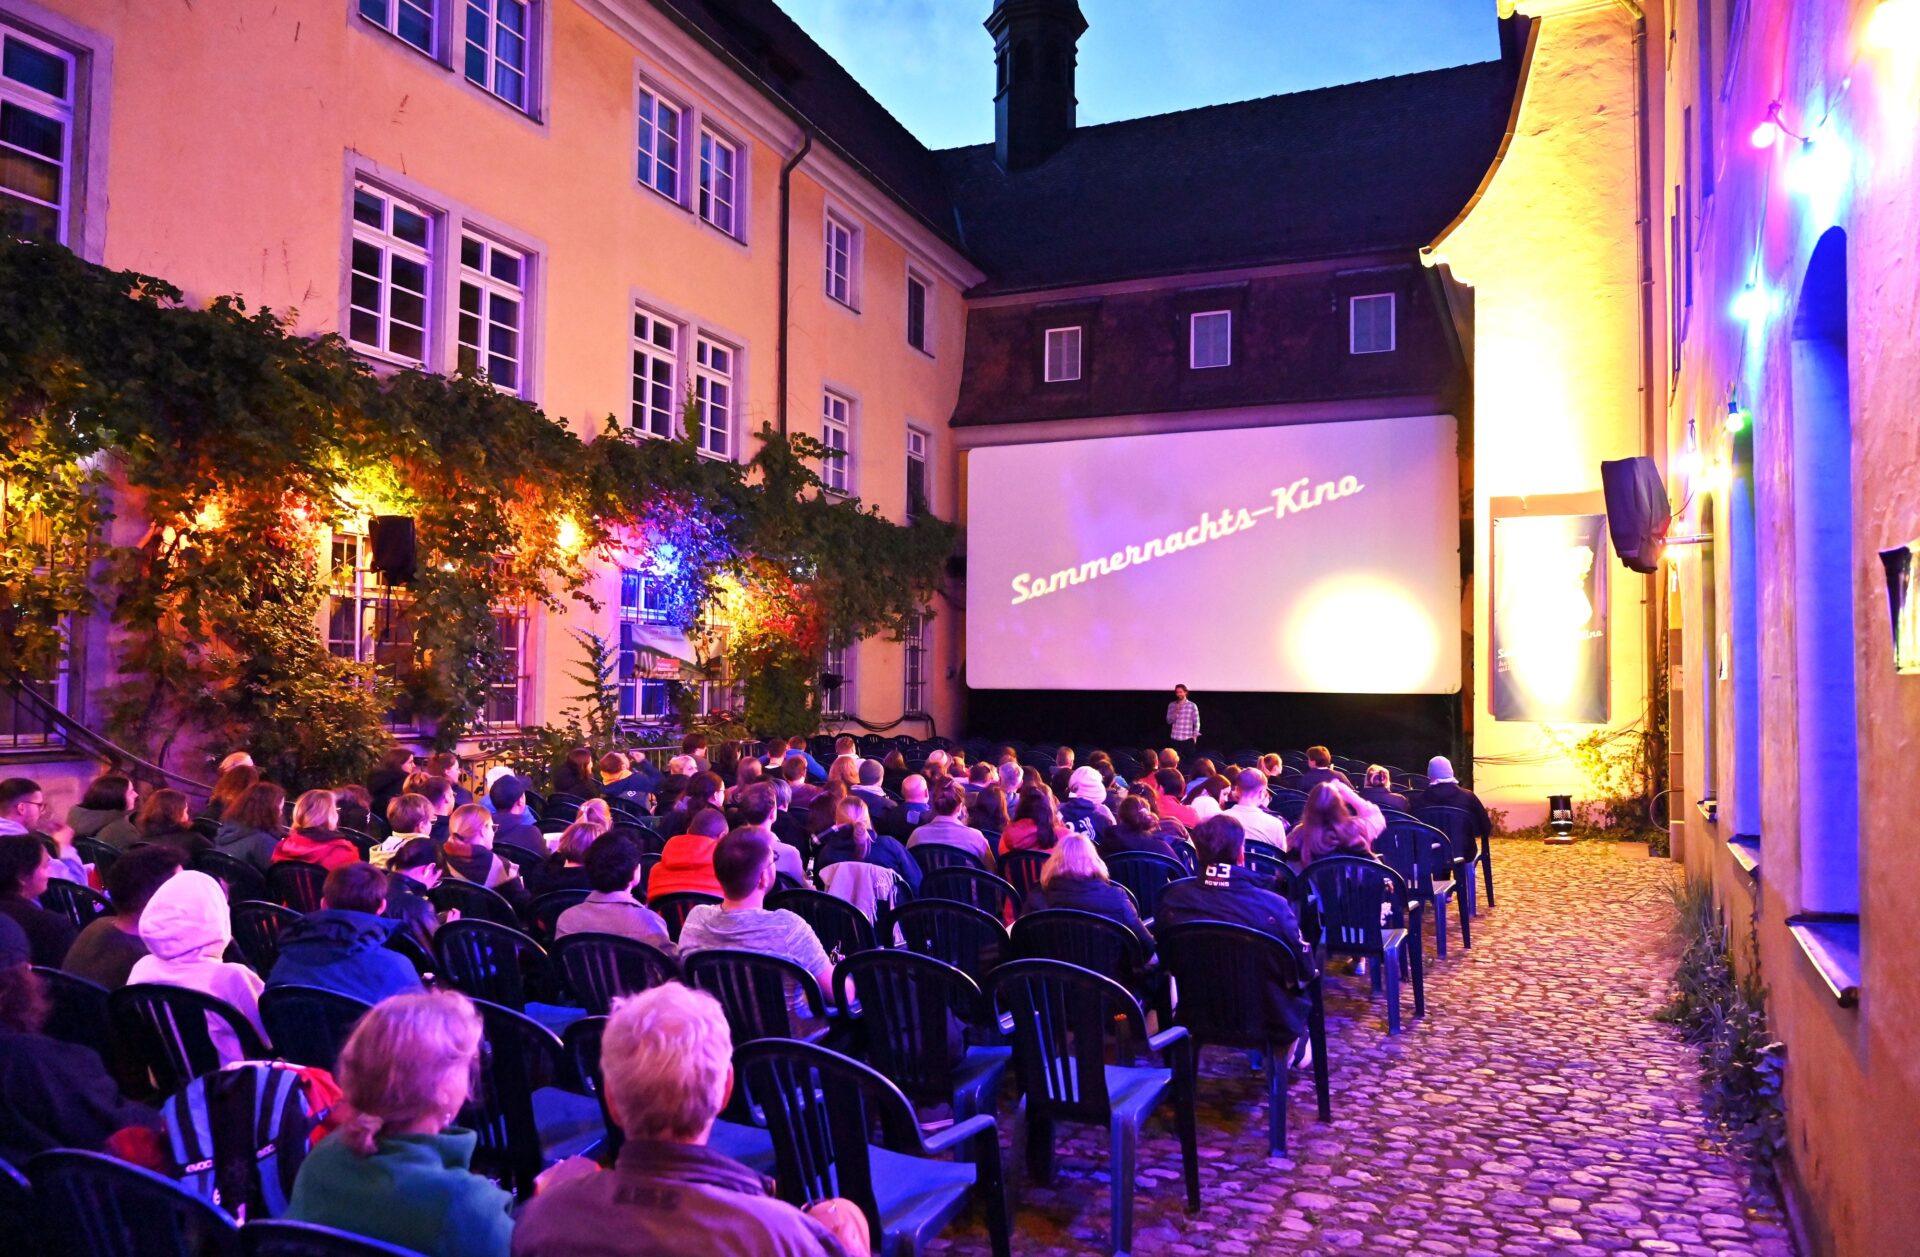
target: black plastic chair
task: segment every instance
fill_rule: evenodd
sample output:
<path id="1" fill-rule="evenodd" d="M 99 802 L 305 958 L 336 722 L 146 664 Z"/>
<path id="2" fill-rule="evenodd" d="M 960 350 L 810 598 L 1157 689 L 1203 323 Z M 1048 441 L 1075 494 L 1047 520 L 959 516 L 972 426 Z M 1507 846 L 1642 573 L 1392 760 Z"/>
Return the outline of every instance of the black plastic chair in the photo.
<path id="1" fill-rule="evenodd" d="M 714 995 L 724 1009 L 735 1046 L 763 1038 L 798 1038 L 793 1024 L 796 1014 L 824 1024 L 830 1013 L 816 978 L 799 965 L 782 957 L 733 949 L 711 949 L 682 957 L 686 984 Z M 804 1036 L 811 1042 L 824 1038 L 832 1028 L 821 1023 Z M 789 1001 L 789 989 L 797 989 L 806 1009 L 802 1014 Z"/>
<path id="2" fill-rule="evenodd" d="M 1394 870 L 1377 861 L 1345 855 L 1317 859 L 1303 873 L 1318 907 L 1322 949 L 1326 954 L 1368 958 L 1372 989 L 1386 992 L 1389 1035 L 1401 1032 L 1400 982 L 1403 966 L 1410 971 L 1414 992 L 1414 1016 L 1425 1015 L 1423 948 L 1418 945 L 1419 903 L 1411 900 L 1408 886 Z M 1406 946 L 1411 934 L 1416 945 Z"/>
<path id="3" fill-rule="evenodd" d="M 656 849 L 650 851 L 643 848 L 639 869 L 639 879 L 631 893 L 644 902 L 647 895 L 648 884 L 652 871 L 660 862 L 662 857 L 658 849 L 658 841 L 656 838 Z"/>
<path id="4" fill-rule="evenodd" d="M 858 907 L 824 892 L 804 888 L 779 891 L 768 895 L 765 906 L 770 909 L 791 911 L 806 921 L 829 954 L 845 957 L 874 948 L 876 944 L 874 925 Z"/>
<path id="5" fill-rule="evenodd" d="M 1133 896 L 1144 921 L 1151 922 L 1156 915 L 1159 898 L 1167 885 L 1190 876 L 1190 871 L 1180 860 L 1147 851 L 1123 851 L 1106 858 L 1109 874 L 1114 882 L 1125 887 Z"/>
<path id="6" fill-rule="evenodd" d="M 997 861 L 997 874 L 1012 886 L 1023 901 L 1033 886 L 1038 884 L 1040 875 L 1049 856 L 1047 851 L 1020 849 L 1002 854 Z"/>
<path id="7" fill-rule="evenodd" d="M 1274 985 L 1310 999 L 1309 1031 L 1320 1120 L 1330 1120 L 1330 1094 L 1324 1012 L 1317 975 L 1304 971 L 1294 953 L 1273 937 L 1242 925 L 1200 921 L 1170 927 L 1158 937 L 1162 962 L 1181 990 L 1177 1021 L 1192 1033 L 1196 1055 L 1206 1044 L 1263 1052 L 1268 1090 L 1270 1155 L 1286 1155 L 1286 1096 L 1296 1039 L 1270 1025 L 1268 1007 Z"/>
<path id="8" fill-rule="evenodd" d="M 561 1038 L 576 1076 L 599 1101 L 606 1129 L 606 1139 L 600 1151 L 603 1161 L 617 1155 L 625 1136 L 614 1121 L 606 1103 L 604 1080 L 600 1064 L 603 1035 L 608 1021 L 607 1016 L 589 1016 L 569 1025 Z M 714 1121 L 706 1145 L 764 1176 L 770 1176 L 775 1167 L 772 1143 L 764 1128 L 723 1118 Z M 744 1116 L 750 1115 L 744 1089 L 738 1086 L 726 1112 Z"/>
<path id="9" fill-rule="evenodd" d="M 54 879 L 49 881 L 40 898 L 40 904 L 46 910 L 63 914 L 78 929 L 83 928 L 94 920 L 114 914 L 114 907 L 107 897 L 79 883 L 62 879 Z"/>
<path id="10" fill-rule="evenodd" d="M 1252 867 L 1253 858 L 1257 857 L 1277 863 L 1284 863 L 1286 858 L 1285 853 L 1279 846 L 1259 838 L 1247 837 L 1244 841 L 1243 852 L 1249 867 Z"/>
<path id="11" fill-rule="evenodd" d="M 358 851 L 362 860 L 367 860 L 377 840 L 370 834 L 363 831 L 350 828 L 343 825 L 338 827 L 337 832 L 343 837 L 354 844 Z"/>
<path id="12" fill-rule="evenodd" d="M 954 1120 L 996 1111 L 1001 1080 L 1011 1059 L 1011 1049 L 1000 1045 L 967 1046 L 967 1029 L 991 1024 L 991 1011 L 978 984 L 960 970 L 931 957 L 897 949 L 878 949 L 849 956 L 834 969 L 834 996 L 844 1010 L 859 1006 L 867 1061 L 918 1106 L 950 1105 Z"/>
<path id="13" fill-rule="evenodd" d="M 1144 1004 L 1155 1009 L 1162 1027 L 1173 1024 L 1170 989 L 1162 972 L 1149 964 L 1149 954 L 1131 929 L 1110 918 L 1075 909 L 1048 909 L 1026 914 L 1015 923 L 1011 936 L 1015 954 L 1022 958 L 1054 960 L 1086 969 L 1118 982 Z M 1130 1061 L 1130 1043 L 1122 1040 L 1122 1061 Z"/>
<path id="14" fill-rule="evenodd" d="M 575 889 L 554 891 L 540 896 L 533 901 L 528 911 L 527 918 L 532 936 L 544 945 L 550 945 L 554 938 L 559 916 L 568 909 L 586 901 L 591 891 Z"/>
<path id="15" fill-rule="evenodd" d="M 38 1204 L 34 1198 L 32 1184 L 21 1171 L 8 1162 L 0 1161 L 0 1235 L 10 1236 L 10 1243 L 19 1246 L 20 1252 L 35 1253 L 45 1251 L 47 1246 L 41 1235 Z"/>
<path id="16" fill-rule="evenodd" d="M 268 888 L 267 879 L 256 867 L 244 860 L 218 851 L 203 851 L 189 859 L 189 867 L 213 877 L 224 884 L 229 902 L 233 904 L 249 901 L 276 902 Z"/>
<path id="17" fill-rule="evenodd" d="M 1016 912 L 1024 897 L 1012 884 L 968 861 L 964 864 L 952 865 L 927 872 L 917 893 L 918 898 L 947 900 L 969 904 L 1003 921 Z"/>
<path id="18" fill-rule="evenodd" d="M 1474 875 L 1476 864 L 1484 876 L 1488 906 L 1494 906 L 1493 880 L 1488 840 L 1473 835 L 1471 815 L 1464 809 L 1446 806 L 1416 807 L 1415 818 L 1447 835 L 1452 845 L 1453 862 L 1459 882 L 1463 915 L 1476 916 L 1478 912 L 1477 897 Z"/>
<path id="19" fill-rule="evenodd" d="M 52 1038 L 90 1048 L 105 1058 L 109 1057 L 113 1042 L 113 1033 L 109 1009 L 110 990 L 95 983 L 60 970 L 33 965 L 33 972 L 38 975 L 51 1007 L 43 1032 Z"/>
<path id="20" fill-rule="evenodd" d="M 321 909 L 324 885 L 329 871 L 319 865 L 300 861 L 286 860 L 272 864 L 266 876 L 267 897 L 272 901 L 283 905 L 303 914 Z"/>
<path id="21" fill-rule="evenodd" d="M 550 955 L 573 998 L 592 1016 L 607 1016 L 615 997 L 637 993 L 680 978 L 680 966 L 673 957 L 645 943 L 619 935 L 596 933 L 577 933 L 558 940 Z"/>
<path id="22" fill-rule="evenodd" d="M 1407 882 L 1411 898 L 1432 906 L 1437 957 L 1445 959 L 1447 907 L 1457 893 L 1449 839 L 1440 831 L 1411 818 L 1389 821 L 1385 829 L 1372 843 L 1375 857 L 1395 870 Z M 1471 949 L 1471 925 L 1469 916 L 1462 910 L 1457 912 L 1463 948 Z"/>
<path id="23" fill-rule="evenodd" d="M 1025 1095 L 1027 1166 L 1035 1180 L 1045 1185 L 1052 1179 L 1055 1127 L 1060 1120 L 1106 1126 L 1110 1132 L 1111 1247 L 1118 1254 L 1131 1250 L 1138 1139 L 1146 1119 L 1170 1096 L 1182 1152 L 1187 1210 L 1200 1208 L 1194 1047 L 1188 1031 L 1176 1025 L 1147 1038 L 1144 1014 L 1134 996 L 1113 980 L 1075 966 L 1051 960 L 1018 960 L 997 969 L 989 988 L 997 1008 L 1013 1020 L 1015 1066 Z M 1168 1063 L 1162 1068 L 1106 1065 L 1104 1042 L 1118 1020 L 1125 1020 L 1129 1032 L 1142 1039 Z"/>
<path id="24" fill-rule="evenodd" d="M 427 893 L 436 911 L 442 914 L 457 910 L 462 921 L 479 920 L 518 930 L 521 924 L 520 919 L 510 903 L 498 893 L 478 884 L 447 875 Z"/>
<path id="25" fill-rule="evenodd" d="M 248 966 L 263 978 L 269 976 L 278 958 L 280 937 L 285 928 L 301 919 L 302 913 L 278 904 L 255 901 L 241 901 L 231 905 L 231 920 L 234 943 Z"/>
<path id="26" fill-rule="evenodd" d="M 523 878 L 546 865 L 551 857 L 547 854 L 515 843 L 496 842 L 492 848 L 494 855 L 512 868 L 515 874 Z"/>
<path id="27" fill-rule="evenodd" d="M 550 832 L 555 829 L 563 828 L 573 822 L 586 799 L 565 792 L 548 795 L 539 811 L 541 827 Z"/>
<path id="28" fill-rule="evenodd" d="M 441 975 L 453 986 L 476 1000 L 483 1000 L 518 1011 L 523 1010 L 529 999 L 540 999 L 555 989 L 549 957 L 535 940 L 516 929 L 490 921 L 464 918 L 443 925 L 435 934 L 434 948 Z"/>
<path id="29" fill-rule="evenodd" d="M 225 1212 L 191 1194 L 172 1180 L 104 1154 L 73 1150 L 54 1150 L 35 1156 L 25 1168 L 33 1186 L 45 1239 L 58 1257 L 243 1257 L 238 1228 Z"/>
<path id="30" fill-rule="evenodd" d="M 667 926 L 671 938 L 677 943 L 687 917 L 695 907 L 703 905 L 716 905 L 722 902 L 719 896 L 691 891 L 670 893 L 647 900 L 647 906 L 663 918 Z"/>
<path id="31" fill-rule="evenodd" d="M 776 1156 L 775 1183 L 780 1197 L 797 1206 L 837 1196 L 855 1203 L 866 1217 L 877 1254 L 916 1254 L 977 1195 L 981 1199 L 995 1257 L 1010 1257 L 1011 1230 L 996 1122 L 990 1115 L 975 1115 L 931 1136 L 921 1130 L 909 1100 L 886 1078 L 858 1061 L 812 1044 L 776 1038 L 737 1047 L 734 1064 L 756 1108 L 765 1113 Z M 950 1162 L 935 1159 L 949 1152 L 971 1160 Z M 880 1143 L 870 1143 L 877 1129 Z"/>
<path id="32" fill-rule="evenodd" d="M 119 849 L 101 839 L 90 837 L 74 839 L 73 847 L 83 863 L 91 865 L 100 873 L 104 873 L 122 854 Z"/>
<path id="33" fill-rule="evenodd" d="M 200 1075 L 221 1067 L 222 1060 L 209 1023 L 218 1020 L 234 1035 L 244 1059 L 264 1059 L 269 1051 L 247 1018 L 227 1002 L 194 990 L 158 984 L 132 984 L 109 995 L 109 1013 L 114 1032 L 129 1067 L 137 1070 L 153 1094 L 169 1095 Z"/>
<path id="34" fill-rule="evenodd" d="M 485 1027 L 476 1083 L 461 1122 L 477 1132 L 474 1170 L 500 1178 L 520 1200 L 532 1195 L 536 1176 L 549 1164 L 590 1151 L 605 1139 L 606 1129 L 599 1103 L 572 1068 L 572 1059 L 555 1033 L 515 1010 L 484 1000 L 475 1000 Z"/>
<path id="35" fill-rule="evenodd" d="M 995 967 L 1012 956 L 1012 943 L 1006 927 L 998 918 L 971 906 L 953 901 L 921 899 L 904 904 L 887 914 L 880 927 L 880 937 L 892 937 L 896 929 L 909 950 L 935 958 L 962 971 L 983 988 Z"/>
<path id="36" fill-rule="evenodd" d="M 260 1220 L 246 1223 L 241 1229 L 241 1239 L 248 1257 L 420 1257 L 416 1252 L 333 1228 L 284 1220 Z"/>
<path id="37" fill-rule="evenodd" d="M 909 848 L 909 853 L 919 865 L 924 875 L 943 869 L 960 867 L 981 868 L 979 861 L 966 851 L 954 846 L 942 843 L 927 842 Z"/>
<path id="38" fill-rule="evenodd" d="M 370 1004 L 330 990 L 310 986 L 290 984 L 266 988 L 259 1001 L 260 1016 L 278 1056 L 297 1064 L 333 1070 L 340 1052 L 360 1018 L 372 1008 Z"/>

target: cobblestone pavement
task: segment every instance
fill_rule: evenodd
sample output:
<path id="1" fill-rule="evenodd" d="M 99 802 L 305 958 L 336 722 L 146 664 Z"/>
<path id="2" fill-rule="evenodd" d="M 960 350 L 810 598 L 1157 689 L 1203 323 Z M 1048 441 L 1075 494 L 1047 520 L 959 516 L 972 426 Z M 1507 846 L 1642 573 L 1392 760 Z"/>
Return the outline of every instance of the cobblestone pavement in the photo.
<path id="1" fill-rule="evenodd" d="M 1671 963 L 1661 951 L 1673 865 L 1618 854 L 1609 843 L 1553 847 L 1518 840 L 1493 843 L 1498 907 L 1481 909 L 1472 952 L 1462 952 L 1453 926 L 1447 962 L 1433 962 L 1429 929 L 1428 1016 L 1409 1025 L 1398 1038 L 1386 1037 L 1383 999 L 1369 999 L 1365 978 L 1336 975 L 1327 990 L 1334 1119 L 1316 1122 L 1310 1076 L 1295 1075 L 1289 1113 L 1290 1159 L 1266 1157 L 1264 1089 L 1243 1055 L 1213 1048 L 1204 1053 L 1200 1090 L 1202 1210 L 1191 1218 L 1183 1211 L 1178 1144 L 1166 1120 L 1152 1122 L 1140 1147 L 1135 1254 L 1435 1254 L 1462 1257 L 1633 1252 L 1719 1257 L 1792 1257 L 1791 1244 L 1777 1206 L 1745 1207 L 1741 1172 L 1706 1143 L 1694 1052 L 1649 1015 L 1661 1004 Z M 1105 1132 L 1063 1126 L 1052 1188 L 1030 1184 L 1012 1144 L 1013 1109 L 1000 1112 L 1014 1197 L 1015 1255 L 1106 1252 L 1108 1184 Z M 931 1251 L 972 1256 L 990 1251 L 976 1220 L 955 1226 Z"/>

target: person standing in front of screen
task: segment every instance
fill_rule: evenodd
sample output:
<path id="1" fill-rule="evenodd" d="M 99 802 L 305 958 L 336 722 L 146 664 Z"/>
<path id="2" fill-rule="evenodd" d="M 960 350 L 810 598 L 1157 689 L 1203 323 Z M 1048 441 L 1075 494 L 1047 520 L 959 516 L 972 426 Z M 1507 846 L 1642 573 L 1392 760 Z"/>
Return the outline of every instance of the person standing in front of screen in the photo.
<path id="1" fill-rule="evenodd" d="M 1190 757 L 1195 753 L 1200 729 L 1200 714 L 1197 705 L 1189 699 L 1187 686 L 1181 684 L 1174 687 L 1174 701 L 1167 706 L 1166 719 L 1169 726 L 1171 744 L 1183 757 Z"/>

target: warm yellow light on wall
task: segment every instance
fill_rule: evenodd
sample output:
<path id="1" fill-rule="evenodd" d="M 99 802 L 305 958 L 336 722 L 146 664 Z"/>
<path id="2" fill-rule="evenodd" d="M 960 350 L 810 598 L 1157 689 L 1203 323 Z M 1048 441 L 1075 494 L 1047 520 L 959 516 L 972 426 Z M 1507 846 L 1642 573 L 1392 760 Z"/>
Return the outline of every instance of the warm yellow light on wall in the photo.
<path id="1" fill-rule="evenodd" d="M 570 553 L 577 551 L 585 541 L 583 529 L 572 515 L 565 515 L 560 518 L 556 527 L 555 540 L 557 546 L 560 550 Z"/>

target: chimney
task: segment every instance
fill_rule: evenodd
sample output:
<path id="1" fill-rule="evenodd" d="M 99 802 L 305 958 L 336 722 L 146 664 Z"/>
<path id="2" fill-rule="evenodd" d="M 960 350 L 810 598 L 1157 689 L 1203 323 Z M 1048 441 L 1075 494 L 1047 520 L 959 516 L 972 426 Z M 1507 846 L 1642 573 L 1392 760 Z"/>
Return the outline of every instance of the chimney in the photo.
<path id="1" fill-rule="evenodd" d="M 1076 124 L 1075 75 L 1078 39 L 1088 26 L 1076 0 L 997 0 L 985 27 L 995 40 L 997 76 L 996 113 L 996 151 L 1002 169 L 1012 172 L 1041 164 L 1071 140 Z"/>

